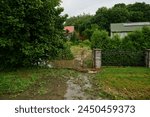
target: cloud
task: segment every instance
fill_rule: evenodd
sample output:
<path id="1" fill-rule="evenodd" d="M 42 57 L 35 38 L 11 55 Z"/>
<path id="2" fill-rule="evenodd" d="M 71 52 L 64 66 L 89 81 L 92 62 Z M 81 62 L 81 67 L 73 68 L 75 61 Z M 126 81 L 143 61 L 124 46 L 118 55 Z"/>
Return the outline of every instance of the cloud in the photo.
<path id="1" fill-rule="evenodd" d="M 79 15 L 85 13 L 94 14 L 97 10 L 99 8 L 103 6 L 110 7 L 111 7 L 116 4 L 118 3 L 122 3 L 129 4 L 137 2 L 144 2 L 149 4 L 150 2 L 150 0 L 142 0 L 144 1 L 138 0 L 62 0 L 62 2 L 61 6 L 64 7 L 64 11 L 63 14 L 69 14 L 69 16 L 74 16 Z"/>

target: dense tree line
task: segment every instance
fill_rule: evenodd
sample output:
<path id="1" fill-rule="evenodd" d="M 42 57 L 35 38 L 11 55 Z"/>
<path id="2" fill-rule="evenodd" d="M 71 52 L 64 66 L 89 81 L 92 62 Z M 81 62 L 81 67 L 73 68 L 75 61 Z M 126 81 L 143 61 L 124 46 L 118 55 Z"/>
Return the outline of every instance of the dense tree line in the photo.
<path id="1" fill-rule="evenodd" d="M 60 50 L 61 50 L 65 51 L 66 47 L 64 44 L 63 40 L 64 36 L 63 31 L 63 24 L 66 18 L 66 17 L 60 15 L 63 10 L 59 5 L 60 5 L 60 0 L 0 0 L 0 62 L 1 66 L 8 67 L 15 67 L 32 65 L 36 64 L 40 60 L 54 59 L 55 58 L 60 54 Z"/>
<path id="2" fill-rule="evenodd" d="M 110 32 L 110 24 L 113 23 L 119 23 L 126 22 L 124 23 L 131 22 L 145 22 L 150 21 L 150 5 L 143 2 L 144 3 L 137 3 L 126 5 L 123 3 L 117 4 L 112 7 L 113 8 L 108 8 L 104 7 L 100 8 L 97 10 L 95 15 L 94 16 L 86 15 L 81 15 L 76 17 L 72 17 L 70 18 L 66 21 L 66 25 L 73 25 L 75 26 L 77 31 L 79 31 L 80 34 L 86 38 L 90 39 L 91 37 L 91 32 L 93 32 L 93 30 L 91 30 L 93 26 L 93 25 L 97 25 L 99 29 L 105 30 L 109 32 Z"/>

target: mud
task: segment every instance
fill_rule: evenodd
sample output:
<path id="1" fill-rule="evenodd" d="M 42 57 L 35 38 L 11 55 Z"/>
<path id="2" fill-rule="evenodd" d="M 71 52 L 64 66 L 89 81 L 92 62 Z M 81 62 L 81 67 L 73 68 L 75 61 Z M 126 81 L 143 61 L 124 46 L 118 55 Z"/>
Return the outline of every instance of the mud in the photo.
<path id="1" fill-rule="evenodd" d="M 0 98 L 2 100 L 7 100 L 5 99 L 12 100 L 62 100 L 64 99 L 64 95 L 66 91 L 67 87 L 66 83 L 68 79 L 66 78 L 60 78 L 44 77 L 46 78 L 42 77 L 44 78 L 39 79 L 35 84 L 31 86 L 25 91 L 20 93 L 14 94 L 1 95 Z"/>
<path id="2" fill-rule="evenodd" d="M 41 100 L 98 100 L 103 98 L 98 97 L 97 92 L 100 92 L 96 90 L 94 90 L 94 84 L 92 83 L 94 75 L 92 73 L 92 75 L 88 73 L 82 73 L 80 72 L 76 75 L 78 76 L 59 77 L 55 78 L 49 77 L 51 76 L 44 77 L 40 79 L 33 85 L 29 87 L 26 91 L 15 94 L 0 95 L 0 99 L 3 100 Z"/>
<path id="3" fill-rule="evenodd" d="M 67 87 L 68 85 L 66 93 L 64 96 L 64 99 L 69 100 L 80 100 L 78 99 L 83 100 L 89 100 L 96 99 L 93 94 L 92 96 L 92 94 L 91 91 L 92 93 L 92 87 L 91 80 L 92 76 L 91 78 L 90 75 L 86 73 L 81 73 L 79 76 L 75 77 L 71 77 L 67 82 Z"/>

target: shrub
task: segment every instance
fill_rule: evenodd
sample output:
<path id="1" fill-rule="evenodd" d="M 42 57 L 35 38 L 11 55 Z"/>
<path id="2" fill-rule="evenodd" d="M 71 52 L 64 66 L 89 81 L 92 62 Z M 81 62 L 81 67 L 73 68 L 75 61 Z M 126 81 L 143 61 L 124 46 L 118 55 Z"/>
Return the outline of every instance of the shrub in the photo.
<path id="1" fill-rule="evenodd" d="M 113 37 L 114 38 L 109 39 L 107 33 L 106 33 L 103 31 L 96 31 L 92 36 L 92 47 L 97 48 L 103 49 L 102 50 L 102 65 L 106 65 L 121 66 L 144 66 L 145 64 L 145 49 L 146 49 L 150 48 L 150 28 L 146 27 L 145 26 L 142 30 L 136 31 L 135 31 L 131 33 L 127 36 L 125 38 L 121 39 L 117 36 Z"/>
<path id="2" fill-rule="evenodd" d="M 85 40 L 81 42 L 80 45 L 80 46 L 84 46 L 91 47 L 91 42 L 89 40 Z"/>
<path id="3" fill-rule="evenodd" d="M 109 41 L 109 37 L 107 32 L 102 30 L 102 31 L 99 30 L 95 30 L 91 38 L 91 48 L 101 48 L 99 49 L 107 48 L 107 45 Z"/>
<path id="4" fill-rule="evenodd" d="M 80 39 L 79 38 L 79 37 L 75 31 L 72 36 L 71 34 L 70 42 L 71 41 L 74 45 L 77 44 L 78 44 Z"/>
<path id="5" fill-rule="evenodd" d="M 63 60 L 70 60 L 74 58 L 69 46 L 68 47 L 66 43 L 64 46 L 64 48 L 60 49 L 59 50 L 58 54 L 56 59 Z"/>

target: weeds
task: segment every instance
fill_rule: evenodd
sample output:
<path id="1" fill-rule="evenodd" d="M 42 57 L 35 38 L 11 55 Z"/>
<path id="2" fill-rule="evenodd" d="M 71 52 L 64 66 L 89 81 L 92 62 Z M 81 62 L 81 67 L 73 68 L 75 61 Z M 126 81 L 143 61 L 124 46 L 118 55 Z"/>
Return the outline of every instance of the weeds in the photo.
<path id="1" fill-rule="evenodd" d="M 100 87 L 99 94 L 100 96 L 108 98 L 106 97 L 108 97 L 111 99 L 150 99 L 150 92 L 149 94 L 150 88 L 150 69 L 146 68 L 138 67 L 118 67 L 104 67 L 102 71 L 96 75 L 96 81 L 98 84 L 99 89 Z"/>

